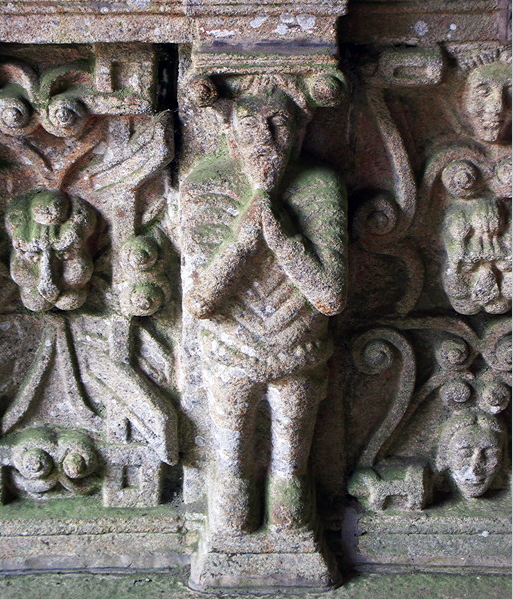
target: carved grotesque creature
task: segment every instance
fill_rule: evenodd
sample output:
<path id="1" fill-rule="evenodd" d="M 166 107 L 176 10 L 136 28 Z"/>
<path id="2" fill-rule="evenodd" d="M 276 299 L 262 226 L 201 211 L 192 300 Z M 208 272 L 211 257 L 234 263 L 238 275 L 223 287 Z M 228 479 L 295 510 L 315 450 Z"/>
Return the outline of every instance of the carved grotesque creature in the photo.
<path id="1" fill-rule="evenodd" d="M 92 235 L 96 221 L 94 212 L 86 203 L 76 198 L 71 198 L 60 192 L 51 190 L 43 190 L 26 194 L 14 200 L 8 208 L 6 222 L 7 230 L 12 240 L 13 250 L 11 258 L 11 276 L 20 288 L 22 303 L 31 311 L 47 311 L 54 307 L 64 310 L 76 309 L 84 303 L 87 295 L 86 285 L 92 275 L 93 263 L 87 248 L 88 238 Z"/>
<path id="2" fill-rule="evenodd" d="M 511 64 L 499 61 L 477 67 L 472 70 L 467 80 L 464 98 L 465 105 L 477 138 L 487 142 L 498 143 L 505 139 L 511 128 Z"/>
<path id="3" fill-rule="evenodd" d="M 326 395 L 326 361 L 333 350 L 328 331 L 328 318 L 344 309 L 346 280 L 346 216 L 344 188 L 331 168 L 299 155 L 309 111 L 307 94 L 294 77 L 254 77 L 235 92 L 232 100 L 221 99 L 214 107 L 221 115 L 226 131 L 227 146 L 220 153 L 197 162 L 182 188 L 184 208 L 190 227 L 187 244 L 196 266 L 185 301 L 188 311 L 202 322 L 201 339 L 216 454 L 214 482 L 209 505 L 210 526 L 217 530 L 246 531 L 253 529 L 257 517 L 254 460 L 254 435 L 257 407 L 264 396 L 268 401 L 271 420 L 271 454 L 267 487 L 267 526 L 278 529 L 304 527 L 310 516 L 307 465 L 318 404 Z"/>
<path id="4" fill-rule="evenodd" d="M 462 314 L 474 314 L 483 310 L 489 313 L 503 313 L 511 308 L 511 249 L 510 216 L 507 206 L 494 197 L 472 197 L 479 189 L 476 180 L 475 168 L 467 161 L 455 161 L 447 166 L 441 176 L 448 190 L 456 196 L 444 213 L 443 236 L 447 257 L 443 278 L 444 287 L 453 307 Z"/>
<path id="5" fill-rule="evenodd" d="M 468 499 L 478 497 L 484 494 L 494 482 L 502 466 L 505 444 L 505 432 L 501 424 L 493 417 L 484 413 L 478 414 L 464 412 L 455 414 L 444 424 L 438 447 L 437 467 L 440 473 L 445 473 L 463 497 Z"/>

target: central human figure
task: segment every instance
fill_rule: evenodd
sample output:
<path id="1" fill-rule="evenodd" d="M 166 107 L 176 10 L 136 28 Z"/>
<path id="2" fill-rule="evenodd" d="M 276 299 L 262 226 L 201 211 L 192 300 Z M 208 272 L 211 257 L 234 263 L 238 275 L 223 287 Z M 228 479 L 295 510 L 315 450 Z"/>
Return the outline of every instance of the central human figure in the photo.
<path id="1" fill-rule="evenodd" d="M 182 186 L 188 253 L 195 267 L 184 303 L 193 316 L 202 320 L 201 341 L 216 459 L 209 487 L 209 525 L 211 530 L 235 533 L 254 530 L 260 523 L 260 499 L 255 480 L 255 433 L 257 409 L 263 398 L 268 400 L 271 424 L 271 454 L 267 484 L 267 527 L 277 530 L 306 527 L 312 515 L 311 488 L 306 472 L 319 402 L 327 395 L 327 361 L 333 350 L 328 328 L 328 317 L 344 310 L 346 292 L 346 202 L 344 186 L 330 167 L 299 156 L 312 104 L 303 82 L 292 76 L 256 76 L 237 80 L 230 98 L 219 99 L 214 106 L 226 129 L 226 141 L 219 154 L 204 158 L 195 165 Z"/>

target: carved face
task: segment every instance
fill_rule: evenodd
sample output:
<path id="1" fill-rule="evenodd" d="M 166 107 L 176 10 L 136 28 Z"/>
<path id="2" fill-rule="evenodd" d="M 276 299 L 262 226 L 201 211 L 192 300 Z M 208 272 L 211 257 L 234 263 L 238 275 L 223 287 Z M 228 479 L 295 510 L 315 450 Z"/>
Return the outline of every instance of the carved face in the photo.
<path id="1" fill-rule="evenodd" d="M 277 184 L 285 170 L 295 141 L 296 125 L 295 111 L 291 100 L 284 94 L 280 92 L 275 92 L 267 96 L 264 89 L 261 97 L 248 97 L 239 99 L 236 104 L 232 118 L 232 130 L 235 143 L 247 173 L 254 183 L 255 187 L 269 191 Z"/>
<path id="2" fill-rule="evenodd" d="M 492 314 L 501 314 L 511 309 L 511 238 L 509 232 L 509 219 L 495 200 L 481 198 L 454 206 L 447 212 L 444 222 L 444 238 L 448 259 L 443 276 L 444 288 L 454 309 L 463 314 L 475 314 L 483 310 Z"/>
<path id="3" fill-rule="evenodd" d="M 85 246 L 87 238 L 94 228 L 95 216 L 91 209 L 84 203 L 76 199 L 71 200 L 59 192 L 43 191 L 14 202 L 8 211 L 7 227 L 11 236 L 14 251 L 11 256 L 11 276 L 20 287 L 21 298 L 26 308 L 35 311 L 45 311 L 55 307 L 65 310 L 71 310 L 79 307 L 84 303 L 87 293 L 85 287 L 92 274 L 93 268 L 92 260 Z"/>
<path id="4" fill-rule="evenodd" d="M 508 128 L 511 124 L 511 65 L 498 61 L 474 69 L 468 78 L 465 91 L 465 105 L 477 137 L 487 142 L 499 142 L 506 134 Z"/>
<path id="5" fill-rule="evenodd" d="M 481 427 L 477 425 L 473 425 L 454 433 L 450 440 L 447 457 L 450 475 L 462 495 L 466 498 L 480 497 L 491 485 L 501 466 L 502 446 L 502 438 L 498 433 Z"/>

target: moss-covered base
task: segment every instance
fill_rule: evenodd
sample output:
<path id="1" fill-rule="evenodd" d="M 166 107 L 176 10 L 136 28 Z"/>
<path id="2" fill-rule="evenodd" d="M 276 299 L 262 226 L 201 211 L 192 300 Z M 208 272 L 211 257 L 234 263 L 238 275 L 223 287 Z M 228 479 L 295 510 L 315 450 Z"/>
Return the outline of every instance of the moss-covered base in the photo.
<path id="1" fill-rule="evenodd" d="M 368 574 L 356 576 L 337 589 L 322 594 L 309 592 L 299 595 L 275 591 L 271 594 L 237 594 L 233 592 L 211 596 L 190 590 L 186 585 L 188 570 L 167 572 L 142 572 L 127 574 L 95 574 L 85 573 L 63 574 L 28 574 L 0 576 L 0 598 L 66 598 L 70 599 L 105 598 L 169 598 L 175 599 L 219 597 L 228 598 L 339 598 L 418 598 L 443 599 L 447 598 L 500 599 L 511 598 L 511 578 L 503 576 L 475 575 L 446 575 L 424 574 L 378 575 Z"/>

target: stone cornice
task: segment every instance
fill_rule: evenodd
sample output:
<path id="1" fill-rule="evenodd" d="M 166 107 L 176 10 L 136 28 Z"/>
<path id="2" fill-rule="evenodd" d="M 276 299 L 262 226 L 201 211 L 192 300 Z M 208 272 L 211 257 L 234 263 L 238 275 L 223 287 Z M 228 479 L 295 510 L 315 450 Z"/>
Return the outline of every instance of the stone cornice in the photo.
<path id="1" fill-rule="evenodd" d="M 290 0 L 253 2 L 228 0 L 184 0 L 180 1 L 148 0 L 93 1 L 89 0 L 15 0 L 0 2 L 0 41 L 19 43 L 81 43 L 104 42 L 195 43 L 208 46 L 218 43 L 240 44 L 269 43 L 280 44 L 292 42 L 303 45 L 334 45 L 335 23 L 337 17 L 347 12 L 348 0 L 328 0 L 297 2 Z"/>

